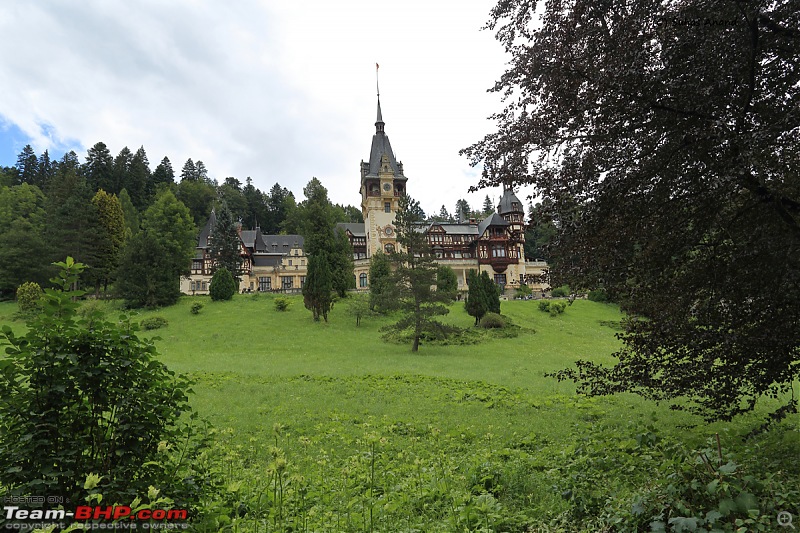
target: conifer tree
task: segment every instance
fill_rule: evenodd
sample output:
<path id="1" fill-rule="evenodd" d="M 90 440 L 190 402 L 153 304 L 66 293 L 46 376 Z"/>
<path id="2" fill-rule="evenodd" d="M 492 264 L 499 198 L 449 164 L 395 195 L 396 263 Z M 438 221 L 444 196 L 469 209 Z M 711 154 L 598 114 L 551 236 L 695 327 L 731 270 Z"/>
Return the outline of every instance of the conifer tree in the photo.
<path id="1" fill-rule="evenodd" d="M 92 203 L 97 208 L 99 221 L 98 235 L 101 239 L 97 244 L 97 263 L 94 268 L 95 294 L 97 297 L 102 283 L 106 289 L 110 279 L 118 267 L 121 249 L 125 241 L 126 235 L 126 228 L 124 212 L 119 198 L 100 189 L 92 199 Z"/>
<path id="2" fill-rule="evenodd" d="M 28 143 L 18 156 L 16 166 L 18 172 L 17 177 L 19 183 L 23 183 L 34 184 L 36 180 L 38 165 L 38 159 L 32 147 Z"/>
<path id="3" fill-rule="evenodd" d="M 211 231 L 209 242 L 209 255 L 213 262 L 212 272 L 224 267 L 234 278 L 237 283 L 241 281 L 242 267 L 243 261 L 241 255 L 242 249 L 237 224 L 234 220 L 226 204 L 222 203 L 216 214 L 216 222 Z"/>
<path id="4" fill-rule="evenodd" d="M 464 303 L 466 312 L 471 316 L 475 317 L 475 325 L 477 326 L 480 320 L 488 311 L 487 295 L 485 293 L 484 286 L 480 277 L 475 270 L 470 270 L 468 274 L 468 293 Z"/>
<path id="5" fill-rule="evenodd" d="M 319 321 L 321 317 L 327 322 L 329 312 L 332 307 L 334 290 L 333 283 L 333 277 L 330 266 L 330 258 L 325 250 L 317 250 L 309 259 L 306 280 L 302 290 L 305 307 L 311 311 L 315 321 Z"/>
<path id="6" fill-rule="evenodd" d="M 450 310 L 443 304 L 449 301 L 448 293 L 435 291 L 437 266 L 424 233 L 418 230 L 425 220 L 420 217 L 419 203 L 407 196 L 401 197 L 395 223 L 397 235 L 398 250 L 390 256 L 394 269 L 390 276 L 389 290 L 385 301 L 391 308 L 398 309 L 402 315 L 400 320 L 387 328 L 387 331 L 401 332 L 407 330 L 411 331 L 413 352 L 418 351 L 421 337 L 426 333 L 442 336 L 448 329 L 433 317 L 447 314 Z"/>
<path id="7" fill-rule="evenodd" d="M 101 189 L 108 191 L 115 192 L 117 185 L 114 178 L 114 160 L 107 146 L 103 142 L 99 142 L 87 150 L 86 160 L 82 167 L 82 172 L 86 178 L 88 185 L 93 192 Z"/>
<path id="8" fill-rule="evenodd" d="M 371 311 L 382 312 L 386 309 L 387 305 L 385 299 L 389 291 L 389 287 L 391 270 L 391 263 L 387 255 L 380 251 L 378 251 L 370 258 L 369 279 L 370 299 L 369 303 Z"/>

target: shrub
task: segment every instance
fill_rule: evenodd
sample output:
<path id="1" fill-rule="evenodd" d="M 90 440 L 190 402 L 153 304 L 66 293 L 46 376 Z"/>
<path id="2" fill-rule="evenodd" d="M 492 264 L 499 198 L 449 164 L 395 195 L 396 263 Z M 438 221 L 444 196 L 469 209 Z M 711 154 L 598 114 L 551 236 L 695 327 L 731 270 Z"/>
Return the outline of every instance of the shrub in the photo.
<path id="1" fill-rule="evenodd" d="M 551 290 L 551 297 L 557 298 L 560 297 L 567 297 L 570 293 L 570 289 L 568 285 L 563 285 Z"/>
<path id="2" fill-rule="evenodd" d="M 102 302 L 96 299 L 92 299 L 83 302 L 83 303 L 77 311 L 78 315 L 85 318 L 90 318 L 97 313 L 101 317 L 105 314 L 104 310 L 105 306 Z"/>
<path id="3" fill-rule="evenodd" d="M 609 300 L 608 295 L 604 289 L 595 289 L 588 292 L 588 298 L 590 301 L 601 302 L 608 302 Z"/>
<path id="4" fill-rule="evenodd" d="M 488 313 L 480 320 L 480 327 L 486 329 L 497 328 L 501 328 L 505 327 L 506 323 L 502 316 L 496 313 Z"/>
<path id="5" fill-rule="evenodd" d="M 212 301 L 230 300 L 237 291 L 237 287 L 236 282 L 228 268 L 222 267 L 217 269 L 212 278 L 209 291 Z"/>
<path id="6" fill-rule="evenodd" d="M 544 312 L 549 312 L 552 316 L 556 316 L 564 312 L 567 306 L 566 302 L 562 301 L 553 301 L 543 300 L 539 302 L 539 309 Z"/>
<path id="7" fill-rule="evenodd" d="M 39 284 L 32 282 L 26 282 L 18 287 L 16 293 L 16 297 L 19 310 L 19 313 L 24 316 L 32 316 L 40 309 L 43 292 Z"/>
<path id="8" fill-rule="evenodd" d="M 152 330 L 159 329 L 168 325 L 167 319 L 161 316 L 153 316 L 142 320 L 140 324 L 141 328 L 145 330 Z"/>
<path id="9" fill-rule="evenodd" d="M 519 298 L 523 298 L 531 295 L 532 293 L 532 289 L 528 286 L 524 284 L 521 284 L 516 291 L 516 297 Z"/>
<path id="10" fill-rule="evenodd" d="M 286 297 L 280 296 L 274 299 L 275 310 L 283 312 L 288 310 L 290 304 L 290 300 Z"/>
<path id="11" fill-rule="evenodd" d="M 196 477 L 189 483 L 186 472 L 196 457 L 193 445 L 180 449 L 180 464 L 169 464 L 161 443 L 187 443 L 192 430 L 181 421 L 190 410 L 188 401 L 189 381 L 176 376 L 158 360 L 158 354 L 152 342 L 137 336 L 135 325 L 126 320 L 119 323 L 102 320 L 90 322 L 77 319 L 78 299 L 84 291 L 69 291 L 84 266 L 68 257 L 66 262 L 55 264 L 63 270 L 59 277 L 52 280 L 60 289 L 49 291 L 42 297 L 42 312 L 27 322 L 27 333 L 17 337 L 8 326 L 3 326 L 0 338 L 8 345 L 5 356 L 11 364 L 3 365 L 0 392 L 0 418 L 3 422 L 0 457 L 0 483 L 11 496 L 34 494 L 58 494 L 69 498 L 74 502 L 86 500 L 84 481 L 91 473 L 106 502 L 131 502 L 135 496 L 147 494 L 150 485 L 160 488 L 180 505 L 190 503 L 184 499 L 192 490 L 196 501 L 205 482 Z"/>
<path id="12" fill-rule="evenodd" d="M 202 302 L 193 302 L 190 309 L 191 314 L 198 315 L 204 306 Z"/>

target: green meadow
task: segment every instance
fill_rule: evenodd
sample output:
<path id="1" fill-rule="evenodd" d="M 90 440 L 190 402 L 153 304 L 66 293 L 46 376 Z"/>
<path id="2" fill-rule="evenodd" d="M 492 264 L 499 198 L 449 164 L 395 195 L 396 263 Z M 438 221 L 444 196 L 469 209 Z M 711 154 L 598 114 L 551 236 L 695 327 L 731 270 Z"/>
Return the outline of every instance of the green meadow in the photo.
<path id="1" fill-rule="evenodd" d="M 539 311 L 536 301 L 502 301 L 502 312 L 515 326 L 510 332 L 481 332 L 477 344 L 425 344 L 413 355 L 409 345 L 383 341 L 379 329 L 391 321 L 388 317 L 366 317 L 358 328 L 343 302 L 336 303 L 328 323 L 314 323 L 299 297 L 292 297 L 288 312 L 276 311 L 272 296 L 237 295 L 230 302 L 213 302 L 203 297 L 186 297 L 173 307 L 139 313 L 136 320 L 158 315 L 169 321 L 166 327 L 140 334 L 153 337 L 164 363 L 195 380 L 192 406 L 207 422 L 213 445 L 194 465 L 196 477 L 215 482 L 214 496 L 207 499 L 193 527 L 205 531 L 757 531 L 772 531 L 779 511 L 799 511 L 800 441 L 796 414 L 770 431 L 745 440 L 773 405 L 767 402 L 757 412 L 730 423 L 706 424 L 697 417 L 628 395 L 599 398 L 577 397 L 573 383 L 561 383 L 545 375 L 585 358 L 610 365 L 620 342 L 616 337 L 622 316 L 617 306 L 578 300 L 558 317 Z M 474 320 L 456 303 L 445 321 L 470 329 Z M 0 323 L 23 324 L 13 321 L 14 304 L 0 304 Z M 112 303 L 101 303 L 111 317 L 119 312 Z M 204 303 L 199 315 L 190 313 L 192 303 Z"/>

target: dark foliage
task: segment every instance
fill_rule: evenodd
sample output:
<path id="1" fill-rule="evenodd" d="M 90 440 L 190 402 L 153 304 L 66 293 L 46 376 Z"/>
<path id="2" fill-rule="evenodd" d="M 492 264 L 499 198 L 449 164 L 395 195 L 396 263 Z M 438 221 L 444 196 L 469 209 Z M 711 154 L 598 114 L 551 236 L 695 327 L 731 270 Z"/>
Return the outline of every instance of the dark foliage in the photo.
<path id="1" fill-rule="evenodd" d="M 584 362 L 559 376 L 577 380 L 584 393 L 603 394 L 631 391 L 656 400 L 675 400 L 710 419 L 726 419 L 753 409 L 759 397 L 787 394 L 800 371 L 800 144 L 800 38 L 797 30 L 800 14 L 791 0 L 734 2 L 690 0 L 628 3 L 579 0 L 546 3 L 510 0 L 495 6 L 489 26 L 512 57 L 510 67 L 493 89 L 504 95 L 507 107 L 495 116 L 498 130 L 464 151 L 475 163 L 484 162 L 483 186 L 517 181 L 531 184 L 546 201 L 559 233 L 552 249 L 552 273 L 578 291 L 600 286 L 636 318 L 629 321 L 618 363 L 613 369 Z M 541 25 L 533 24 L 534 8 L 543 6 Z"/>

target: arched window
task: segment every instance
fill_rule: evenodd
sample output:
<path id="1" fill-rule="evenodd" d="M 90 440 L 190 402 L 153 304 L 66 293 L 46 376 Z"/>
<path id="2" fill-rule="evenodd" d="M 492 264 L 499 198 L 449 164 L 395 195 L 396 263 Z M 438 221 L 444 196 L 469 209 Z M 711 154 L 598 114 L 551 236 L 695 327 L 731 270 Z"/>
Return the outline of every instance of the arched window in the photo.
<path id="1" fill-rule="evenodd" d="M 389 254 L 394 253 L 395 249 L 394 245 L 391 243 L 387 243 L 384 248 L 386 253 Z"/>
<path id="2" fill-rule="evenodd" d="M 362 289 L 367 287 L 367 282 L 368 278 L 366 273 L 361 273 L 359 277 L 359 285 Z"/>

